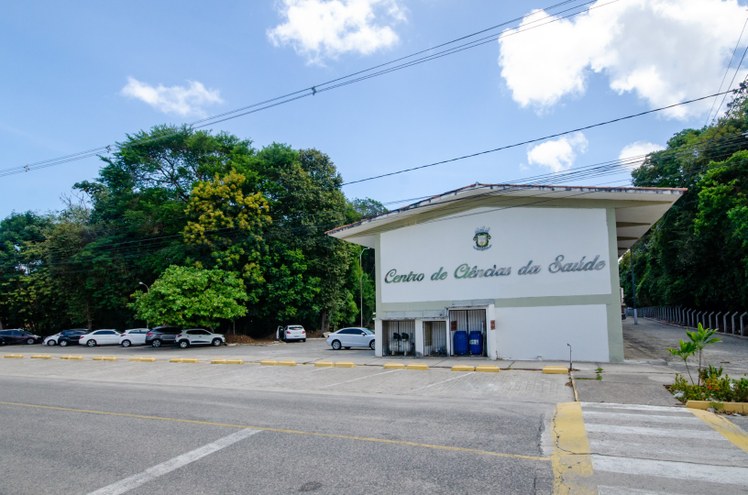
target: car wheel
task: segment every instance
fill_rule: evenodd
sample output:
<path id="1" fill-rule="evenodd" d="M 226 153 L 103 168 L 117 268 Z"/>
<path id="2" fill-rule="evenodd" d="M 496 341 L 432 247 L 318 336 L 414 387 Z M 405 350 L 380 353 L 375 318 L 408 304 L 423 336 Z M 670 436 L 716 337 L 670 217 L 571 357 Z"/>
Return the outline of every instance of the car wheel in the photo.
<path id="1" fill-rule="evenodd" d="M 90 347 L 94 347 L 98 344 L 97 343 L 94 339 L 89 339 L 86 343 L 87 346 Z"/>
<path id="2" fill-rule="evenodd" d="M 375 340 L 371 340 L 369 344 L 370 349 L 374 350 L 375 348 Z"/>
<path id="3" fill-rule="evenodd" d="M 67 340 L 63 340 L 59 342 L 59 345 L 62 347 L 66 347 L 68 345 L 68 341 Z"/>
<path id="4" fill-rule="evenodd" d="M 331 344 L 333 350 L 340 350 L 342 346 L 341 345 L 340 341 L 336 340 L 334 340 Z"/>
<path id="5" fill-rule="evenodd" d="M 305 338 L 300 341 L 305 342 L 306 342 L 306 339 Z"/>
<path id="6" fill-rule="evenodd" d="M 131 346 L 131 342 L 129 340 L 125 340 L 121 342 L 121 346 L 126 348 L 130 346 Z"/>
<path id="7" fill-rule="evenodd" d="M 33 338 L 29 338 L 26 340 L 26 344 L 30 345 L 35 343 L 35 340 Z"/>
<path id="8" fill-rule="evenodd" d="M 185 340 L 183 340 L 178 343 L 180 348 L 184 349 L 188 348 L 190 344 L 189 341 Z"/>
<path id="9" fill-rule="evenodd" d="M 161 340 L 157 339 L 152 341 L 152 347 L 156 348 L 161 347 L 162 343 Z"/>
<path id="10" fill-rule="evenodd" d="M 56 345 L 56 341 L 52 340 L 51 340 L 47 342 L 47 346 L 52 346 Z"/>
<path id="11" fill-rule="evenodd" d="M 213 338 L 212 345 L 215 346 L 221 346 L 222 344 L 222 343 L 221 339 L 217 338 L 215 338 L 214 340 Z"/>

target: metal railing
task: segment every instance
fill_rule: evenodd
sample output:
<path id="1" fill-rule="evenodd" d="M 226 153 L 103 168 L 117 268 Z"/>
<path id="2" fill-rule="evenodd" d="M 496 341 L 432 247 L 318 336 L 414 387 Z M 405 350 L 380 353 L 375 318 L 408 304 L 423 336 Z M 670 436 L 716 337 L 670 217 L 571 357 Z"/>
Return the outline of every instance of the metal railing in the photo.
<path id="1" fill-rule="evenodd" d="M 696 328 L 700 322 L 706 328 L 715 329 L 721 333 L 739 336 L 748 337 L 748 311 L 712 311 L 670 306 L 651 307 L 637 308 L 638 316 L 653 319 L 686 327 Z M 632 314 L 633 308 L 627 308 L 627 314 Z"/>

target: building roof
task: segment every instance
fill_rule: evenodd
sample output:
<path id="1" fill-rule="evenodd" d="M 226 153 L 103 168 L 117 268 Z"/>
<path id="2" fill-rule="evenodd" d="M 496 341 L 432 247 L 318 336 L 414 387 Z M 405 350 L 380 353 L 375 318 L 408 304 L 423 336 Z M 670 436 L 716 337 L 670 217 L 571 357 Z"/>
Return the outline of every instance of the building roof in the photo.
<path id="1" fill-rule="evenodd" d="M 679 188 L 654 188 L 499 184 L 485 184 L 478 183 L 434 196 L 379 216 L 366 219 L 330 230 L 327 234 L 350 242 L 373 248 L 378 233 L 418 223 L 422 217 L 432 218 L 480 207 L 512 208 L 516 207 L 592 207 L 615 208 L 618 255 L 622 255 L 655 224 L 686 190 Z"/>

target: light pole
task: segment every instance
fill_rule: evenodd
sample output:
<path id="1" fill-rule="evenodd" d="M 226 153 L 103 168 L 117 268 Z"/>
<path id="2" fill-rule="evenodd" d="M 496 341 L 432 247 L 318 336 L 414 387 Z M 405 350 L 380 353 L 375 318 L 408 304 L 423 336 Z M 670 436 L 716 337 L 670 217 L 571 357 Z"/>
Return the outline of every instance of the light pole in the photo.
<path id="1" fill-rule="evenodd" d="M 363 253 L 367 250 L 371 248 L 365 246 L 361 251 L 359 257 L 359 263 L 361 272 L 360 275 L 360 326 L 363 327 L 363 289 L 362 291 L 363 285 L 363 274 L 362 259 Z"/>
<path id="2" fill-rule="evenodd" d="M 148 285 L 141 281 L 139 281 L 139 285 L 141 285 L 145 287 L 147 294 L 149 291 L 149 287 Z M 149 328 L 150 328 L 148 319 L 147 321 L 146 319 L 146 327 Z"/>

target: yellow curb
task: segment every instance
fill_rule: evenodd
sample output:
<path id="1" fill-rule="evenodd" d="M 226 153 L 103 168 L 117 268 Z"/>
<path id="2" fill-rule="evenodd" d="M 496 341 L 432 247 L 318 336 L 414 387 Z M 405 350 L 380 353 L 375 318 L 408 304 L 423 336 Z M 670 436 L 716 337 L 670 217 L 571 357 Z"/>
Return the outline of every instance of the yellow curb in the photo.
<path id="1" fill-rule="evenodd" d="M 281 360 L 277 361 L 277 363 L 278 366 L 296 366 L 297 364 L 297 362 L 293 360 Z"/>
<path id="2" fill-rule="evenodd" d="M 244 364 L 244 361 L 240 359 L 217 359 L 211 361 L 211 364 L 237 364 L 239 365 Z"/>
<path id="3" fill-rule="evenodd" d="M 194 358 L 173 358 L 169 360 L 169 362 L 176 363 L 198 363 L 199 361 L 198 359 Z"/>
<path id="4" fill-rule="evenodd" d="M 314 365 L 316 367 L 333 367 L 334 365 L 334 363 L 333 362 L 325 361 L 318 361 L 320 362 L 315 362 Z"/>
<path id="5" fill-rule="evenodd" d="M 4 357 L 5 358 L 21 359 L 25 356 L 22 354 L 5 354 Z"/>
<path id="6" fill-rule="evenodd" d="M 723 417 L 710 412 L 691 408 L 690 412 L 706 423 L 733 444 L 748 454 L 748 434 L 739 427 Z"/>
<path id="7" fill-rule="evenodd" d="M 41 354 L 39 355 L 32 355 L 31 358 L 34 359 L 52 359 L 52 355 L 45 354 Z"/>
<path id="8" fill-rule="evenodd" d="M 384 369 L 403 369 L 406 367 L 405 364 L 399 363 L 385 363 L 383 366 Z"/>
<path id="9" fill-rule="evenodd" d="M 744 414 L 748 414 L 748 403 L 742 402 L 728 402 L 706 401 L 687 400 L 686 407 L 694 409 L 707 410 L 710 408 L 714 408 L 718 412 Z"/>
<path id="10" fill-rule="evenodd" d="M 405 369 L 412 370 L 428 370 L 429 366 L 425 364 L 408 364 Z"/>
<path id="11" fill-rule="evenodd" d="M 493 372 L 495 373 L 500 371 L 500 369 L 498 366 L 486 365 L 484 366 L 476 366 L 475 369 L 476 372 Z"/>
<path id="12" fill-rule="evenodd" d="M 157 358 L 151 357 L 136 357 L 127 359 L 131 362 L 155 362 Z"/>
<path id="13" fill-rule="evenodd" d="M 334 367 L 341 368 L 351 368 L 355 367 L 355 364 L 352 362 L 336 362 L 335 364 L 334 362 Z"/>
<path id="14" fill-rule="evenodd" d="M 92 360 L 99 361 L 116 361 L 118 358 L 114 356 L 97 356 L 92 358 L 94 359 Z"/>
<path id="15" fill-rule="evenodd" d="M 453 371 L 470 372 L 475 371 L 475 366 L 467 365 L 455 365 L 451 367 L 451 371 Z"/>
<path id="16" fill-rule="evenodd" d="M 278 364 L 279 363 L 275 360 L 264 360 L 260 361 L 260 363 L 261 365 L 274 366 Z"/>
<path id="17" fill-rule="evenodd" d="M 81 355 L 64 355 L 59 357 L 61 358 L 59 359 L 66 360 L 83 360 L 83 356 Z"/>
<path id="18" fill-rule="evenodd" d="M 542 369 L 543 374 L 566 374 L 568 373 L 568 369 L 564 367 L 556 366 L 547 366 Z"/>
<path id="19" fill-rule="evenodd" d="M 554 479 L 553 494 L 574 495 L 580 495 L 597 494 L 597 488 L 590 486 L 589 479 L 593 473 L 589 444 L 582 414 L 581 403 L 558 403 L 552 425 L 555 440 L 551 460 Z"/>

